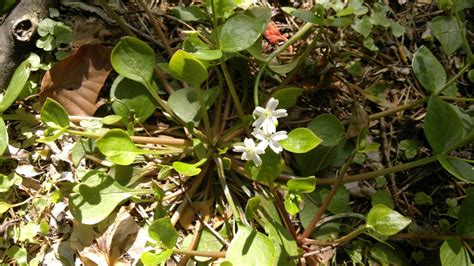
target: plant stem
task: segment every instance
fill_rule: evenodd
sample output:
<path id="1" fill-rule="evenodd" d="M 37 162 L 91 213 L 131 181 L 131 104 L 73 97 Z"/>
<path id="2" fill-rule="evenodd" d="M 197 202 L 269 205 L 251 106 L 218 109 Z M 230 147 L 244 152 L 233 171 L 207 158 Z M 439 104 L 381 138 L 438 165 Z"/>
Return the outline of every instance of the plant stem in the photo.
<path id="1" fill-rule="evenodd" d="M 131 36 L 136 37 L 136 36 L 131 30 L 121 17 L 111 8 L 105 0 L 98 0 L 100 6 L 102 6 L 109 15 L 116 21 L 119 26 L 127 35 Z"/>
<path id="2" fill-rule="evenodd" d="M 174 248 L 173 251 L 174 253 L 192 256 L 210 257 L 213 258 L 224 258 L 225 256 L 225 252 L 207 251 L 188 250 L 186 250 Z"/>
<path id="3" fill-rule="evenodd" d="M 314 230 L 317 224 L 328 207 L 331 201 L 335 195 L 338 189 L 343 183 L 343 181 L 345 174 L 349 168 L 357 152 L 354 150 L 351 155 L 348 159 L 343 167 L 342 167 L 338 177 L 336 179 L 335 183 L 316 213 L 306 228 L 301 236 L 301 239 L 305 239 L 309 237 Z"/>
<path id="4" fill-rule="evenodd" d="M 353 239 L 361 234 L 365 233 L 367 229 L 365 225 L 361 225 L 356 229 L 348 234 L 340 238 L 336 239 L 332 241 L 324 241 L 310 239 L 304 240 L 305 243 L 309 244 L 322 245 L 320 246 L 329 245 L 342 245 L 347 242 Z"/>
<path id="5" fill-rule="evenodd" d="M 224 170 L 222 159 L 221 157 L 217 157 L 216 159 L 215 157 L 215 164 L 216 162 L 218 176 L 224 192 L 224 194 L 231 208 L 233 215 L 237 221 L 237 222 L 241 222 L 240 215 L 240 214 L 234 202 L 231 194 L 225 179 L 225 175 Z"/>
<path id="6" fill-rule="evenodd" d="M 435 94 L 435 95 L 439 95 L 440 94 L 445 90 L 458 79 L 464 74 L 464 72 L 468 70 L 472 64 L 472 63 L 473 62 L 469 61 L 459 70 L 460 71 L 448 81 L 443 88 L 436 93 Z"/>
<path id="7" fill-rule="evenodd" d="M 213 137 L 213 133 L 210 126 L 210 121 L 207 110 L 205 102 L 202 94 L 200 89 L 196 87 L 194 88 L 200 105 L 201 112 L 203 113 L 203 117 L 205 129 L 207 135 L 207 139 L 211 141 L 212 141 Z"/>
<path id="8" fill-rule="evenodd" d="M 270 61 L 274 59 L 277 55 L 285 50 L 291 45 L 298 40 L 299 40 L 312 28 L 314 24 L 310 23 L 306 23 L 303 27 L 301 27 L 299 31 L 294 34 L 290 39 L 281 46 L 279 47 L 266 58 L 265 61 L 260 64 L 260 69 L 258 73 L 257 74 L 254 84 L 254 101 L 255 107 L 259 105 L 258 91 L 261 77 L 265 69 Z"/>
<path id="9" fill-rule="evenodd" d="M 424 103 L 428 101 L 429 98 L 428 97 L 424 97 L 424 98 L 412 102 L 395 108 L 381 112 L 375 114 L 369 115 L 369 120 L 376 120 L 381 118 L 384 117 L 396 114 L 396 113 L 409 109 L 413 108 Z"/>
<path id="10" fill-rule="evenodd" d="M 381 176 L 387 175 L 389 174 L 407 170 L 416 167 L 420 166 L 436 161 L 436 156 L 430 156 L 432 157 L 425 158 L 411 162 L 391 167 L 382 169 L 361 174 L 343 177 L 342 183 L 347 183 L 371 179 Z M 332 179 L 323 179 L 319 178 L 315 180 L 317 185 L 332 185 L 337 184 L 338 180 Z"/>
<path id="11" fill-rule="evenodd" d="M 223 58 L 221 58 L 220 61 L 221 67 L 227 84 L 232 98 L 237 111 L 239 117 L 242 122 L 244 121 L 244 113 L 239 99 L 235 88 L 233 82 L 226 64 Z"/>
<path id="12" fill-rule="evenodd" d="M 469 43 L 466 36 L 466 31 L 463 23 L 460 17 L 459 12 L 454 12 L 458 28 L 461 32 L 461 33 L 463 44 L 464 47 L 468 56 L 468 59 L 471 63 L 474 62 L 474 56 L 472 51 L 469 45 Z"/>

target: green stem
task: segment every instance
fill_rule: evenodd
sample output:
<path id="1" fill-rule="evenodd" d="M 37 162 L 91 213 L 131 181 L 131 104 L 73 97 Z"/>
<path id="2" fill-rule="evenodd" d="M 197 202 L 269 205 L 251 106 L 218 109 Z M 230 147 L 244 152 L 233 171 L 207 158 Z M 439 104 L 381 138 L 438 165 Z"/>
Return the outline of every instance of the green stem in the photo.
<path id="1" fill-rule="evenodd" d="M 464 47 L 468 56 L 468 59 L 471 63 L 474 62 L 474 58 L 473 53 L 469 45 L 469 43 L 466 36 L 466 31 L 463 23 L 460 17 L 459 12 L 454 12 L 458 28 L 461 32 L 461 33 L 463 44 Z"/>
<path id="2" fill-rule="evenodd" d="M 328 207 L 331 201 L 335 195 L 339 187 L 343 184 L 343 180 L 345 175 L 351 164 L 357 152 L 354 150 L 351 155 L 346 162 L 339 173 L 338 177 L 336 179 L 335 183 L 326 197 L 314 216 L 306 228 L 301 236 L 302 239 L 305 239 L 309 237 L 316 227 L 316 226 L 324 213 Z"/>
<path id="3" fill-rule="evenodd" d="M 472 61 L 468 62 L 459 70 L 459 72 L 448 81 L 443 88 L 436 93 L 435 94 L 435 95 L 439 95 L 440 94 L 445 90 L 458 79 L 468 70 L 469 70 L 472 64 Z"/>
<path id="4" fill-rule="evenodd" d="M 207 139 L 210 140 L 214 139 L 213 138 L 212 135 L 212 131 L 210 125 L 210 120 L 207 111 L 206 105 L 202 94 L 200 89 L 196 87 L 195 88 L 196 93 L 200 107 L 202 114 L 203 112 L 203 117 L 205 129 L 207 135 Z"/>
<path id="5" fill-rule="evenodd" d="M 266 58 L 264 62 L 260 65 L 260 69 L 258 73 L 257 74 L 254 84 L 254 100 L 255 106 L 259 106 L 258 90 L 261 77 L 269 62 L 273 60 L 277 55 L 284 51 L 291 45 L 298 40 L 299 40 L 312 28 L 314 24 L 310 23 L 306 23 L 303 27 L 301 27 L 299 31 L 294 34 L 290 39 L 281 46 L 279 47 Z"/>
<path id="6" fill-rule="evenodd" d="M 98 0 L 100 6 L 101 4 L 102 8 L 104 8 L 107 13 L 118 23 L 120 27 L 127 35 L 131 36 L 136 37 L 136 36 L 131 30 L 121 17 L 109 6 L 105 0 Z"/>
<path id="7" fill-rule="evenodd" d="M 244 121 L 244 113 L 238 96 L 228 69 L 224 59 L 222 57 L 220 61 L 224 76 L 230 92 L 239 117 L 242 122 Z"/>
<path id="8" fill-rule="evenodd" d="M 221 157 L 217 157 L 216 159 L 215 157 L 215 161 L 217 168 L 218 177 L 224 192 L 224 194 L 231 208 L 233 215 L 237 221 L 237 222 L 241 222 L 240 214 L 234 202 L 231 194 L 225 179 L 225 175 L 224 170 L 222 159 Z"/>
<path id="9" fill-rule="evenodd" d="M 348 176 L 342 179 L 342 183 L 347 183 L 371 179 L 381 176 L 387 175 L 389 174 L 407 170 L 416 167 L 420 166 L 436 161 L 436 156 L 432 156 L 427 158 L 426 158 L 407 163 L 391 167 L 365 173 L 356 175 Z M 337 180 L 331 179 L 317 179 L 316 182 L 317 185 L 332 185 L 337 183 Z"/>
<path id="10" fill-rule="evenodd" d="M 363 225 L 357 228 L 357 229 L 346 235 L 333 241 L 334 244 L 343 244 L 349 241 L 366 232 L 367 229 L 365 225 Z"/>

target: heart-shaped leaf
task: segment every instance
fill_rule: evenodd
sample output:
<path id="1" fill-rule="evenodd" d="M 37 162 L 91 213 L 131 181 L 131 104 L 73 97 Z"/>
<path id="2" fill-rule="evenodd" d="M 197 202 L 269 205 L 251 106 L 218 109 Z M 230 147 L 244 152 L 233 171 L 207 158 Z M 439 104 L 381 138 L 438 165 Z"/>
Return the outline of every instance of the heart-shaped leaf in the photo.
<path id="1" fill-rule="evenodd" d="M 252 228 L 243 226 L 240 226 L 238 232 L 230 244 L 226 253 L 226 259 L 234 265 L 239 265 L 243 262 L 247 263 L 247 265 L 264 266 L 270 266 L 274 265 L 275 259 L 275 250 L 272 242 L 268 237 Z"/>
<path id="2" fill-rule="evenodd" d="M 180 174 L 186 176 L 193 176 L 198 175 L 201 171 L 201 169 L 197 167 L 197 166 L 193 164 L 189 164 L 176 161 L 178 162 L 173 162 L 173 168 Z"/>
<path id="3" fill-rule="evenodd" d="M 164 217 L 156 220 L 149 226 L 148 233 L 150 237 L 164 247 L 171 249 L 174 247 L 178 239 L 178 235 L 171 221 L 170 217 Z"/>
<path id="4" fill-rule="evenodd" d="M 322 139 L 321 145 L 328 146 L 336 146 L 344 136 L 345 134 L 344 126 L 342 124 L 334 115 L 330 114 L 320 114 L 313 120 L 308 124 L 308 128 L 313 131 L 316 135 Z"/>
<path id="5" fill-rule="evenodd" d="M 109 216 L 116 207 L 122 202 L 134 194 L 128 189 L 120 185 L 111 177 L 102 172 L 94 170 L 89 172 L 82 178 L 80 183 L 73 188 L 73 193 L 70 194 L 69 201 L 69 207 L 72 215 L 80 222 L 84 224 L 95 224 L 100 222 Z"/>
<path id="6" fill-rule="evenodd" d="M 429 92 L 434 94 L 441 90 L 445 86 L 446 82 L 446 71 L 438 60 L 431 52 L 426 46 L 421 46 L 417 51 L 413 57 L 412 67 L 415 74 L 418 80 L 423 87 Z"/>
<path id="7" fill-rule="evenodd" d="M 69 125 L 69 119 L 68 114 L 64 108 L 57 102 L 51 98 L 47 98 L 42 108 L 40 113 L 41 121 L 51 128 L 56 129 L 66 129 Z"/>
<path id="8" fill-rule="evenodd" d="M 379 204 L 372 207 L 367 216 L 367 220 L 366 224 L 367 228 L 374 230 L 378 234 L 384 236 L 390 236 L 395 234 L 402 230 L 406 227 L 411 223 L 410 219 L 405 217 L 399 213 L 395 211 L 384 205 Z"/>
<path id="9" fill-rule="evenodd" d="M 156 62 L 155 61 L 155 54 L 152 48 L 142 41 L 133 37 L 123 37 L 120 41 L 114 48 L 111 55 L 111 62 L 114 69 L 117 72 L 121 75 L 127 78 L 141 83 L 145 85 L 151 81 Z"/>
<path id="10" fill-rule="evenodd" d="M 207 79 L 208 75 L 207 69 L 203 63 L 191 54 L 186 52 L 183 50 L 179 50 L 174 53 L 171 59 L 168 67 L 170 72 L 176 79 L 184 81 L 190 84 L 196 88 L 200 88 L 201 84 Z"/>
<path id="11" fill-rule="evenodd" d="M 464 128 L 463 122 L 454 108 L 456 108 L 436 96 L 431 96 L 428 103 L 428 108 L 425 120 L 423 126 L 425 136 L 433 150 L 437 154 L 444 154 L 448 153 L 454 149 L 458 143 L 462 140 Z"/>
<path id="12" fill-rule="evenodd" d="M 302 95 L 303 91 L 303 89 L 302 88 L 294 87 L 290 87 L 279 90 L 272 94 L 272 97 L 278 100 L 279 100 L 279 108 L 288 109 L 296 104 L 298 97 Z"/>
<path id="13" fill-rule="evenodd" d="M 285 150 L 295 153 L 304 153 L 309 151 L 321 144 L 322 140 L 317 136 L 310 129 L 304 128 L 295 128 L 288 134 L 288 138 L 280 142 L 282 146 Z"/>
<path id="14" fill-rule="evenodd" d="M 290 191 L 301 193 L 310 193 L 314 191 L 316 184 L 316 178 L 313 176 L 309 176 L 311 177 L 306 177 L 290 179 L 287 183 L 287 186 Z"/>
<path id="15" fill-rule="evenodd" d="M 232 53 L 241 51 L 246 49 L 252 46 L 257 40 L 265 29 L 265 21 L 263 20 L 246 15 L 235 15 L 226 21 L 226 22 L 222 27 L 219 32 L 219 43 L 221 51 L 227 53 Z"/>

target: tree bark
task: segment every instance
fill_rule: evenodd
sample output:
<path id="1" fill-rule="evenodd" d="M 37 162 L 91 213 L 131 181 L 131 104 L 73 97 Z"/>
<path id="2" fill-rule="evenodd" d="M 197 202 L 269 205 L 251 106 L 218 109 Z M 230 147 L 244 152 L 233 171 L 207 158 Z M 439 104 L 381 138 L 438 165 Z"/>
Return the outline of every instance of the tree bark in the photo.
<path id="1" fill-rule="evenodd" d="M 31 51 L 31 48 L 34 47 L 37 36 L 36 29 L 39 22 L 40 21 L 48 16 L 48 8 L 58 3 L 57 0 L 20 0 L 19 3 L 10 12 L 4 21 L 0 23 L 0 92 L 6 89 L 9 83 L 11 77 L 15 69 L 24 58 L 27 52 Z"/>

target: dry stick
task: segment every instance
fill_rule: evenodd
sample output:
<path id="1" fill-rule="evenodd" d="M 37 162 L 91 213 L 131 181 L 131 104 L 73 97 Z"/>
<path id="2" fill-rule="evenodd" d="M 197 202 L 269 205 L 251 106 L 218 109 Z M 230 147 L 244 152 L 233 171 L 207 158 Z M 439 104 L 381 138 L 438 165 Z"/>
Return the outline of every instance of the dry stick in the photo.
<path id="1" fill-rule="evenodd" d="M 186 192 L 189 198 L 190 198 L 194 195 L 201 184 L 209 169 L 209 164 L 205 164 L 200 174 L 194 179 L 191 187 Z M 172 214 L 171 221 L 174 226 L 178 221 L 182 214 L 188 206 L 189 202 L 186 196 L 185 198 L 181 203 L 173 215 Z"/>
<path id="2" fill-rule="evenodd" d="M 130 29 L 121 17 L 107 4 L 105 0 L 99 0 L 99 3 L 106 11 L 119 25 L 124 32 L 128 35 L 133 37 L 137 37 L 136 36 Z M 166 79 L 165 75 L 164 75 L 158 67 L 155 67 L 154 72 L 155 75 L 163 86 L 166 91 L 170 94 L 174 91 Z"/>
<path id="3" fill-rule="evenodd" d="M 317 212 L 300 237 L 302 239 L 308 238 L 311 234 L 315 228 L 315 227 L 321 218 L 323 214 L 326 210 L 333 197 L 334 197 L 340 185 L 342 185 L 345 174 L 346 173 L 356 154 L 356 152 L 354 151 L 344 165 L 341 170 L 338 177 L 337 176 L 336 182 L 320 207 Z"/>
<path id="4" fill-rule="evenodd" d="M 173 54 L 173 51 L 161 27 L 161 25 L 159 25 L 161 21 L 155 19 L 151 11 L 148 7 L 143 1 L 144 0 L 136 0 L 138 3 L 144 10 L 149 18 L 150 21 L 152 25 L 157 32 L 170 58 Z"/>
<path id="5" fill-rule="evenodd" d="M 189 251 L 193 251 L 197 248 L 203 227 L 202 223 L 198 220 L 197 219 L 195 231 L 191 242 L 188 248 Z M 177 265 L 178 266 L 185 266 L 189 260 L 191 256 L 190 254 L 184 254 L 184 255 L 181 259 Z"/>
<path id="6" fill-rule="evenodd" d="M 173 251 L 174 253 L 187 255 L 192 256 L 210 257 L 213 258 L 224 258 L 225 256 L 225 252 L 221 252 L 205 251 L 187 250 L 178 249 L 174 248 Z"/>

